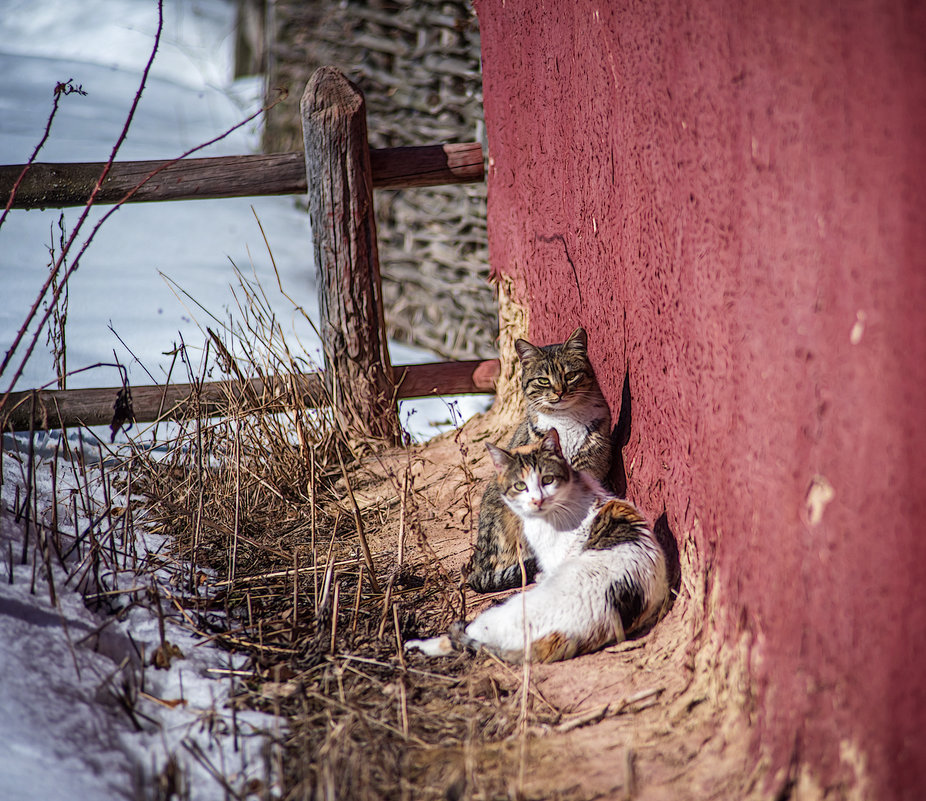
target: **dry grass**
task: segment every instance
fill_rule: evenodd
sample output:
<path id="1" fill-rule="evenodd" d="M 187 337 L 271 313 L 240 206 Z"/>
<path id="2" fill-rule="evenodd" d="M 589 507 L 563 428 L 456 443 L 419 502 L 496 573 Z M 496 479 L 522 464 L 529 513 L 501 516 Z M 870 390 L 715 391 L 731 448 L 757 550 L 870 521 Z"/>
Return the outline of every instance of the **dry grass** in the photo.
<path id="1" fill-rule="evenodd" d="M 502 757 L 533 726 L 556 724 L 561 714 L 537 696 L 520 672 L 504 668 L 489 677 L 466 656 L 432 665 L 403 654 L 403 636 L 440 628 L 463 616 L 467 599 L 428 541 L 421 519 L 429 517 L 410 447 L 385 452 L 341 429 L 333 415 L 303 406 L 298 392 L 293 392 L 288 413 L 260 413 L 267 401 L 258 397 L 229 399 L 232 411 L 219 421 L 201 421 L 194 400 L 165 447 L 136 451 L 133 458 L 134 491 L 144 496 L 146 525 L 169 536 L 183 586 L 171 600 L 202 636 L 250 657 L 248 669 L 236 672 L 246 688 L 237 703 L 283 715 L 289 723 L 278 760 L 286 798 L 506 797 L 519 778 Z M 294 388 L 314 366 L 292 356 L 258 289 L 242 280 L 241 325 L 209 334 L 210 347 L 229 376 L 286 375 Z M 473 479 L 465 443 L 456 444 L 461 477 L 450 488 L 459 495 L 461 526 L 473 527 Z"/>
<path id="2" fill-rule="evenodd" d="M 761 798 L 741 712 L 750 702 L 742 655 L 714 641 L 709 622 L 715 592 L 687 537 L 681 550 L 682 582 L 674 608 L 648 637 L 561 665 L 512 667 L 484 655 L 432 660 L 403 652 L 403 638 L 436 633 L 495 599 L 466 597 L 459 576 L 475 534 L 474 504 L 488 469 L 481 442 L 505 438 L 504 423 L 492 415 L 423 446 L 384 449 L 339 428 L 334 416 L 302 405 L 300 393 L 293 391 L 287 413 L 269 413 L 266 398 L 237 398 L 225 419 L 202 423 L 194 405 L 165 450 L 136 454 L 134 487 L 145 495 L 147 523 L 169 534 L 185 586 L 172 601 L 202 636 L 250 657 L 236 703 L 276 713 L 287 721 L 272 759 L 285 799 L 498 798 Z M 293 388 L 313 366 L 293 357 L 256 288 L 243 283 L 242 325 L 209 338 L 230 376 L 286 375 Z"/>

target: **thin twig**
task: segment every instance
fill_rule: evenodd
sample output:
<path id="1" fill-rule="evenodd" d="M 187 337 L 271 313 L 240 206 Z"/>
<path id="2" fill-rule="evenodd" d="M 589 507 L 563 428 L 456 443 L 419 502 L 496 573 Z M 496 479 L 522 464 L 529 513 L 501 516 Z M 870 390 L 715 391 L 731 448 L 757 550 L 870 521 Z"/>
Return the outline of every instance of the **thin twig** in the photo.
<path id="1" fill-rule="evenodd" d="M 28 314 L 25 321 L 0 365 L 0 376 L 4 373 L 24 334 L 35 315 L 48 289 L 63 265 L 72 245 L 84 224 L 106 177 L 126 137 L 142 94 L 146 85 L 148 76 L 158 49 L 163 26 L 163 0 L 158 0 L 158 24 L 155 34 L 154 44 L 142 74 L 139 86 L 123 127 L 114 145 L 109 158 L 103 169 L 65 246 L 53 265 L 51 272 Z M 0 402 L 0 407 L 4 404 L 30 356 L 40 331 L 44 329 L 45 323 L 70 275 L 76 267 L 80 257 L 100 224 L 99 222 L 93 232 L 68 270 L 48 306 L 48 311 L 37 328 L 28 351 L 7 392 Z"/>
<path id="2" fill-rule="evenodd" d="M 59 107 L 60 97 L 72 94 L 87 96 L 81 85 L 73 86 L 73 78 L 67 81 L 57 83 L 54 89 L 53 96 L 54 96 L 52 109 L 46 122 L 46 126 L 43 134 L 16 180 L 0 217 L 0 226 L 1 228 L 8 215 L 20 186 L 33 163 L 49 138 L 51 128 Z"/>
<path id="3" fill-rule="evenodd" d="M 361 515 L 344 463 L 339 450 L 338 449 L 337 454 L 339 463 L 351 503 L 357 532 L 365 562 L 366 562 L 369 573 L 369 578 L 370 584 L 374 592 L 378 594 L 381 590 L 375 574 L 375 569 L 366 536 Z"/>
<path id="4" fill-rule="evenodd" d="M 100 228 L 119 208 L 126 203 L 146 184 L 164 169 L 221 140 L 266 112 L 284 99 L 280 97 L 217 136 L 186 151 L 177 158 L 163 162 L 112 206 L 95 225 L 61 280 L 52 297 L 17 371 L 0 401 L 0 408 L 4 405 L 23 371 L 34 349 L 38 337 L 67 283 Z M 63 251 L 59 256 L 52 270 L 53 277 L 59 272 L 96 197 L 121 145 L 120 139 L 104 169 Z M 4 373 L 14 352 L 18 349 L 23 337 L 51 283 L 51 275 L 40 293 L 0 367 L 0 376 Z M 163 0 L 159 0 L 159 25 L 155 45 L 142 77 L 142 81 L 123 132 L 127 132 L 145 84 L 151 63 L 157 50 L 162 24 L 161 8 Z"/>

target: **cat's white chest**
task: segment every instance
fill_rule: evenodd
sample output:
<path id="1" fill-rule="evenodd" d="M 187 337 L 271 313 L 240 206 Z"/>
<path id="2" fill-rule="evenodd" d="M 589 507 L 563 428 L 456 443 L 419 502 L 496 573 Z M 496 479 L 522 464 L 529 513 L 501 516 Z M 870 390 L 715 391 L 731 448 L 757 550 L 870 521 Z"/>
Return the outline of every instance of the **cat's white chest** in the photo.
<path id="1" fill-rule="evenodd" d="M 554 570 L 567 559 L 581 552 L 588 537 L 592 520 L 595 516 L 597 510 L 592 506 L 574 528 L 564 530 L 561 526 L 555 526 L 547 519 L 536 517 L 524 520 L 524 533 L 539 562 L 539 566 L 545 574 Z"/>
<path id="2" fill-rule="evenodd" d="M 585 443 L 588 436 L 588 428 L 584 422 L 567 413 L 553 414 L 538 412 L 536 418 L 537 427 L 545 431 L 555 428 L 559 436 L 560 446 L 565 457 L 571 463 L 576 455 Z"/>

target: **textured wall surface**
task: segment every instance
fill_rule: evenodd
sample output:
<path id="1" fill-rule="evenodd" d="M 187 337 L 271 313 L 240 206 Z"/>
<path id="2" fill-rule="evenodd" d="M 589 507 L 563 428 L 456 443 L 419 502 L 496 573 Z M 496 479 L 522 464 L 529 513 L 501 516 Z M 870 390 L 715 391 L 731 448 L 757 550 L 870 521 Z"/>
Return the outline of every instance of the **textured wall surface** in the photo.
<path id="1" fill-rule="evenodd" d="M 590 347 L 616 418 L 626 374 L 629 381 L 631 431 L 623 452 L 629 495 L 654 517 L 665 511 L 677 539 L 695 538 L 696 569 L 708 572 L 721 608 L 713 623 L 732 639 L 747 633 L 758 707 L 755 713 L 756 752 L 771 756 L 775 769 L 803 763 L 824 786 L 870 787 L 872 798 L 921 798 L 926 777 L 926 583 L 918 576 L 926 562 L 926 86 L 926 15 L 923 4 L 877 0 L 796 2 L 711 0 L 684 3 L 477 1 L 483 39 L 485 107 L 490 150 L 489 227 L 491 268 L 510 277 L 529 309 L 533 341 L 559 341 L 581 322 L 591 333 Z"/>

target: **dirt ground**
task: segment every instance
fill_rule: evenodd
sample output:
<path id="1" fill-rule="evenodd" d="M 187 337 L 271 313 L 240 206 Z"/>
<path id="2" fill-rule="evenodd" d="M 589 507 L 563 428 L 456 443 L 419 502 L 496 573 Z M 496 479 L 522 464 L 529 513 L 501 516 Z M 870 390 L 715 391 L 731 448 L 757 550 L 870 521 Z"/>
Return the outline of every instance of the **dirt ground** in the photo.
<path id="1" fill-rule="evenodd" d="M 691 566 L 697 563 L 683 532 L 678 532 L 682 579 L 672 608 L 647 636 L 589 655 L 554 665 L 508 666 L 486 656 L 457 657 L 476 660 L 469 680 L 517 687 L 526 679 L 531 685 L 530 704 L 543 714 L 491 749 L 482 748 L 468 770 L 497 769 L 509 776 L 509 798 L 740 799 L 774 796 L 765 783 L 765 770 L 752 756 L 749 717 L 751 699 L 742 652 L 713 638 L 710 623 L 710 592 Z M 357 502 L 363 508 L 396 509 L 396 483 L 409 471 L 414 523 L 405 534 L 408 562 L 436 560 L 455 585 L 471 550 L 481 489 L 492 470 L 483 443 L 506 441 L 512 430 L 491 412 L 467 422 L 463 429 L 407 451 L 368 459 L 358 478 Z M 397 526 L 388 524 L 374 535 L 373 552 L 395 549 Z M 482 596 L 466 594 L 466 619 L 504 595 Z M 443 622 L 422 609 L 417 613 L 422 636 L 436 633 Z M 443 661 L 409 654 L 408 664 L 440 673 Z M 447 788 L 447 798 L 467 797 L 460 782 Z"/>

